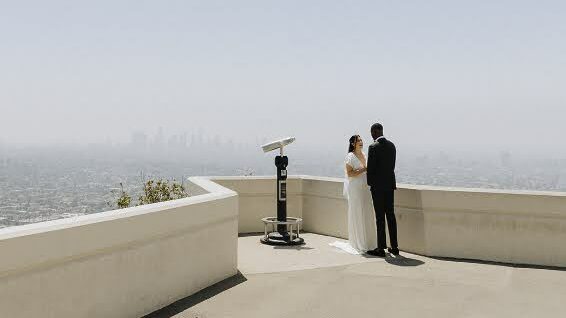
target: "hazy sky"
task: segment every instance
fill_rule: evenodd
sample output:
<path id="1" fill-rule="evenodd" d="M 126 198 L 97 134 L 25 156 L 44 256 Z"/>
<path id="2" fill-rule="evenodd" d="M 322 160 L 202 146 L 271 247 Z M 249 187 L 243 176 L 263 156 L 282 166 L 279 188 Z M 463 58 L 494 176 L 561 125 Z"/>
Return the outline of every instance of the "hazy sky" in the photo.
<path id="1" fill-rule="evenodd" d="M 259 136 L 272 137 L 294 135 L 303 146 L 317 145 L 344 148 L 349 135 L 360 132 L 367 138 L 370 124 L 378 120 L 385 125 L 386 133 L 400 146 L 518 149 L 562 151 L 566 127 L 566 1 L 288 1 L 11 1 L 0 0 L 0 141 L 12 143 L 92 142 L 108 139 L 127 140 L 133 131 L 155 132 L 160 125 L 169 133 L 199 130 L 252 142 Z"/>

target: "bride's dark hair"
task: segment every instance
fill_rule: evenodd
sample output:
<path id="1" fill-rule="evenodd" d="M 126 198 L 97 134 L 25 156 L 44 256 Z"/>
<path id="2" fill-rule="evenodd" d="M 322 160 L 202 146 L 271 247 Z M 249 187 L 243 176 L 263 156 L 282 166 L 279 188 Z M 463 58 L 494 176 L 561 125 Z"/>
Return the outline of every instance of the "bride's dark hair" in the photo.
<path id="1" fill-rule="evenodd" d="M 354 135 L 350 137 L 349 142 L 348 153 L 353 152 L 355 150 L 355 146 L 359 139 L 360 138 L 362 138 L 358 135 Z"/>

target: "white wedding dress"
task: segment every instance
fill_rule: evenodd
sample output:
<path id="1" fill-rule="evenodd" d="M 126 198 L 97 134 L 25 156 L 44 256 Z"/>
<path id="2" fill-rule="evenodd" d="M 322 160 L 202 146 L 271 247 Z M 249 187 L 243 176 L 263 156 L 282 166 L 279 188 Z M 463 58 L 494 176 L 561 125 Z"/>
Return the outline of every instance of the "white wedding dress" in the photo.
<path id="1" fill-rule="evenodd" d="M 348 242 L 339 241 L 329 244 L 352 254 L 362 254 L 377 247 L 376 223 L 370 190 L 367 184 L 367 176 L 365 172 L 355 177 L 346 177 L 344 184 L 344 194 L 348 201 Z M 346 157 L 345 163 L 356 169 L 362 168 L 362 164 L 355 154 L 350 152 Z"/>

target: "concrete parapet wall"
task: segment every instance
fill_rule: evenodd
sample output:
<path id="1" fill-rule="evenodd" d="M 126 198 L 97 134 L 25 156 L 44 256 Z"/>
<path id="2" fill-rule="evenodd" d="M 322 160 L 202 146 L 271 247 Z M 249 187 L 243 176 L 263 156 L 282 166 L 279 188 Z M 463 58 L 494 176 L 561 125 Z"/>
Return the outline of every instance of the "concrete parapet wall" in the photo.
<path id="1" fill-rule="evenodd" d="M 275 199 L 276 183 L 274 177 L 212 177 L 211 180 L 238 193 L 239 201 L 239 211 L 246 211 L 239 218 L 238 227 L 240 233 L 245 233 L 264 232 L 263 224 L 260 220 L 265 217 L 276 216 L 277 212 L 277 208 Z M 287 184 L 287 206 L 288 216 L 298 217 L 302 217 L 303 205 L 303 192 L 302 187 L 303 183 L 302 179 L 296 178 L 289 178 Z"/>
<path id="2" fill-rule="evenodd" d="M 236 193 L 207 180 L 195 178 L 192 182 L 208 193 L 196 197 L 60 220 L 0 230 L 0 317 L 74 317 L 140 317 L 187 296 L 237 273 L 237 232 L 238 198 Z"/>
<path id="3" fill-rule="evenodd" d="M 237 273 L 237 255 L 238 233 L 264 232 L 260 218 L 276 215 L 275 177 L 215 177 L 211 178 L 189 178 L 189 189 L 196 196 L 179 200 L 0 230 L 0 317 L 139 317 L 176 301 Z M 566 250 L 562 246 L 566 238 L 566 193 L 482 190 L 406 185 L 399 185 L 395 200 L 400 247 L 404 251 L 425 255 L 515 263 L 566 267 Z M 342 179 L 305 176 L 293 176 L 288 178 L 288 215 L 304 218 L 303 230 L 347 239 L 347 201 L 342 196 Z"/>
<path id="4" fill-rule="evenodd" d="M 430 256 L 461 258 L 501 262 L 566 267 L 566 250 L 562 246 L 566 239 L 566 193 L 522 191 L 511 191 L 404 185 L 400 184 L 395 194 L 395 201 L 400 249 L 405 251 Z M 304 219 L 303 230 L 347 239 L 347 202 L 342 193 L 343 179 L 306 176 L 291 176 L 288 181 L 292 188 L 289 201 L 289 216 L 298 216 Z M 241 197 L 240 208 L 239 229 L 241 233 L 264 231 L 260 219 L 265 216 L 275 216 L 275 181 L 273 177 L 225 178 L 217 177 L 213 180 L 245 196 L 245 202 Z"/>
<path id="5" fill-rule="evenodd" d="M 425 187 L 418 190 L 421 197 L 421 210 L 423 211 L 426 241 L 426 255 L 452 257 L 502 262 L 566 267 L 566 250 L 563 243 L 566 239 L 566 194 L 562 193 L 511 191 L 494 191 L 475 189 L 462 189 Z"/>

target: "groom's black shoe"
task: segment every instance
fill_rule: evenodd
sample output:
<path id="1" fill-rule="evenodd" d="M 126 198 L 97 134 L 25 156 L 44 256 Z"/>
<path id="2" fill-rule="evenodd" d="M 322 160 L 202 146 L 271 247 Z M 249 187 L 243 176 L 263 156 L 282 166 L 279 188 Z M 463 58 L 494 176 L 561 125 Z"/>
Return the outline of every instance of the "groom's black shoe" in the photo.
<path id="1" fill-rule="evenodd" d="M 399 256 L 400 252 L 398 248 L 388 248 L 389 253 L 393 254 L 394 255 Z"/>
<path id="2" fill-rule="evenodd" d="M 385 257 L 386 255 L 383 249 L 380 249 L 376 248 L 376 249 L 368 251 L 367 252 L 368 255 L 379 257 Z"/>

